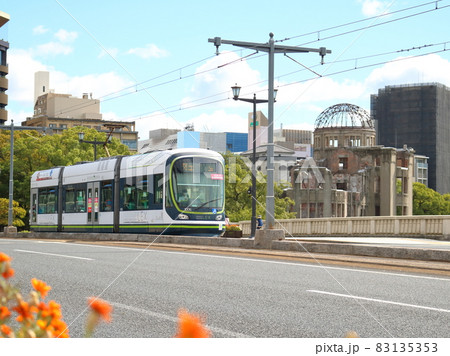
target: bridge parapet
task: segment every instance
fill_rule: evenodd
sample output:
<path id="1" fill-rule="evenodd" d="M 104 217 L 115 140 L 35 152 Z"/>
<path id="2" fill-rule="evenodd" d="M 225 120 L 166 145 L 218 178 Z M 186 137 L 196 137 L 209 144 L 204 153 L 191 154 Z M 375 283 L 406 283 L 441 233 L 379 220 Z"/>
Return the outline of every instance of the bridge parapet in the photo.
<path id="1" fill-rule="evenodd" d="M 384 216 L 362 217 L 330 218 L 288 219 L 275 220 L 274 229 L 284 229 L 286 237 L 292 236 L 296 237 L 307 236 L 356 236 L 360 237 L 365 236 L 369 237 L 376 236 L 399 237 L 414 237 L 429 238 L 445 240 L 450 240 L 450 215 L 434 215 L 432 216 L 419 215 L 415 216 Z M 249 236 L 251 229 L 250 221 L 241 221 L 240 224 L 243 230 L 243 236 Z"/>

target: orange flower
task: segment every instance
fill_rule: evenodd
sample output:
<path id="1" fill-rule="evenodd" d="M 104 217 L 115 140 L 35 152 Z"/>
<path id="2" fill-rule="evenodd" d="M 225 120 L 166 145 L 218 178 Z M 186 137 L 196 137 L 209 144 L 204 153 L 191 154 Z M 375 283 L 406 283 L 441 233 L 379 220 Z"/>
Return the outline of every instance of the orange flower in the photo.
<path id="1" fill-rule="evenodd" d="M 175 337 L 180 338 L 207 338 L 211 336 L 210 331 L 204 326 L 200 316 L 193 314 L 188 313 L 186 310 L 181 309 L 178 313 L 178 331 Z"/>
<path id="2" fill-rule="evenodd" d="M 15 319 L 20 322 L 21 322 L 25 320 L 32 320 L 33 316 L 32 312 L 36 311 L 36 308 L 32 307 L 30 307 L 28 303 L 22 300 L 20 300 L 17 305 L 18 306 L 11 308 L 19 314 L 17 318 Z"/>
<path id="3" fill-rule="evenodd" d="M 11 314 L 9 310 L 6 306 L 1 306 L 0 309 L 0 320 L 8 318 Z"/>
<path id="4" fill-rule="evenodd" d="M 3 323 L 0 327 L 0 329 L 1 333 L 7 336 L 11 336 L 13 332 L 11 328 L 8 326 L 4 324 Z"/>
<path id="5" fill-rule="evenodd" d="M 10 257 L 7 255 L 1 252 L 0 253 L 0 263 L 3 262 L 7 262 L 11 261 L 11 257 Z"/>
<path id="6" fill-rule="evenodd" d="M 35 278 L 32 278 L 31 283 L 34 289 L 38 292 L 39 292 L 42 298 L 45 298 L 49 290 L 51 290 L 51 287 L 49 286 L 44 282 Z"/>
<path id="7" fill-rule="evenodd" d="M 67 338 L 69 337 L 67 324 L 63 321 L 59 319 L 54 319 L 51 323 L 52 328 L 53 326 L 53 336 L 59 338 Z"/>
<path id="8" fill-rule="evenodd" d="M 7 268 L 2 274 L 2 276 L 6 279 L 8 279 L 14 276 L 14 270 L 11 268 Z"/>
<path id="9" fill-rule="evenodd" d="M 110 314 L 112 310 L 112 306 L 108 303 L 105 301 L 98 298 L 92 297 L 90 297 L 88 303 L 92 311 L 100 316 L 104 321 L 109 322 L 111 321 L 111 316 Z"/>

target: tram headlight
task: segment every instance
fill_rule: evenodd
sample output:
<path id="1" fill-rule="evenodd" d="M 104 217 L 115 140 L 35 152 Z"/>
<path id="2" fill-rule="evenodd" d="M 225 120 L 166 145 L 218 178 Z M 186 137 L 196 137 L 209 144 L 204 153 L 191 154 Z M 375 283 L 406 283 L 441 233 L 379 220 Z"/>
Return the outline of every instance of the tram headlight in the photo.
<path id="1" fill-rule="evenodd" d="M 215 219 L 219 221 L 222 220 L 222 215 L 217 215 Z"/>
<path id="2" fill-rule="evenodd" d="M 179 220 L 188 220 L 189 218 L 189 216 L 185 214 L 179 214 L 178 217 Z"/>

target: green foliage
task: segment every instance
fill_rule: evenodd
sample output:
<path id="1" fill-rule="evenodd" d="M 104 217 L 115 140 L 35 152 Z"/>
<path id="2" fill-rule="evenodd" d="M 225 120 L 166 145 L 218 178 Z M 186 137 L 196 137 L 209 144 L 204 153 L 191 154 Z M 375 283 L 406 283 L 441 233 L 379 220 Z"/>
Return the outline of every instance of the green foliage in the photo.
<path id="1" fill-rule="evenodd" d="M 225 201 L 226 212 L 231 222 L 232 221 L 250 220 L 252 215 L 251 206 L 252 195 L 248 193 L 252 186 L 251 171 L 240 156 L 230 153 L 224 154 L 225 164 L 225 189 L 226 203 Z M 290 199 L 285 197 L 284 190 L 287 186 L 280 184 L 275 184 L 274 190 L 275 194 L 275 219 L 295 218 L 295 213 L 289 213 L 289 207 L 295 203 Z M 264 175 L 259 171 L 257 171 L 256 188 L 256 216 L 261 215 L 265 220 L 266 190 L 266 180 Z"/>
<path id="2" fill-rule="evenodd" d="M 226 225 L 225 228 L 226 231 L 241 231 L 241 230 L 240 226 L 235 224 L 230 224 L 232 225 Z"/>
<path id="3" fill-rule="evenodd" d="M 413 185 L 413 215 L 446 215 L 450 214 L 450 194 L 441 195 L 437 192 L 430 188 L 428 188 L 423 184 L 415 182 Z"/>
<path id="4" fill-rule="evenodd" d="M 94 145 L 85 143 L 80 144 L 78 140 L 78 132 L 83 131 L 85 134 L 85 140 L 102 142 L 106 141 L 106 134 L 86 127 L 75 127 L 63 131 L 62 134 L 46 135 L 36 131 L 14 131 L 14 199 L 28 211 L 29 209 L 29 200 L 30 178 L 33 172 L 59 166 L 71 165 L 77 162 L 84 161 L 91 161 L 94 157 Z M 10 131 L 6 130 L 0 130 L 0 197 L 8 197 L 9 191 L 10 139 Z M 130 155 L 128 147 L 124 145 L 117 139 L 113 138 L 111 143 L 108 143 L 107 147 L 111 156 L 120 155 Z M 102 157 L 106 157 L 107 153 L 102 145 L 97 145 L 97 158 Z"/>
<path id="5" fill-rule="evenodd" d="M 13 201 L 13 226 L 20 227 L 26 226 L 25 225 L 25 223 L 21 220 L 25 217 L 26 213 L 26 210 L 19 206 L 19 202 Z M 9 199 L 1 198 L 0 199 L 0 226 L 7 226 L 8 224 Z"/>

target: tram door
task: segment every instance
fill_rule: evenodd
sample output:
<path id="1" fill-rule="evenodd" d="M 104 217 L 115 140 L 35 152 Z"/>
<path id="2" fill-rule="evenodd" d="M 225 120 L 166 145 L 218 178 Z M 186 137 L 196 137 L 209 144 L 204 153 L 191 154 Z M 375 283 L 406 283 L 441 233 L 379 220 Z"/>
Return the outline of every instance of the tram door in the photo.
<path id="1" fill-rule="evenodd" d="M 88 226 L 92 226 L 93 230 L 99 223 L 99 196 L 100 182 L 94 182 L 92 183 L 88 183 L 87 188 L 88 189 L 87 200 Z"/>

